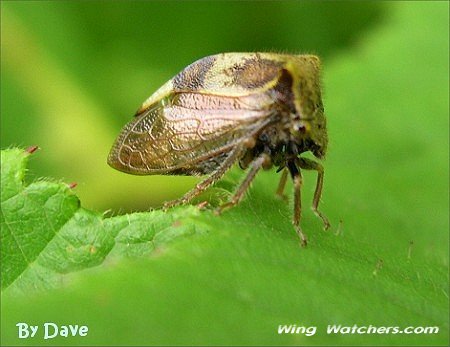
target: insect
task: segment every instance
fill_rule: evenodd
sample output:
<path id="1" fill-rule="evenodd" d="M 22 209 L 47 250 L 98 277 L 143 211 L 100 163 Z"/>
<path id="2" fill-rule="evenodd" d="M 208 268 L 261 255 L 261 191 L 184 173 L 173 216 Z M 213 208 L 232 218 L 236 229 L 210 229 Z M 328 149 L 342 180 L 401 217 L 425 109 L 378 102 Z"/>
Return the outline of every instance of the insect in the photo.
<path id="1" fill-rule="evenodd" d="M 217 213 L 237 204 L 241 199 L 259 170 L 276 167 L 282 172 L 277 192 L 282 197 L 289 172 L 294 184 L 294 208 L 292 221 L 303 246 L 308 242 L 300 226 L 301 212 L 301 192 L 302 180 L 301 169 L 317 171 L 317 180 L 312 205 L 313 212 L 323 220 L 325 230 L 331 225 L 328 220 L 318 209 L 323 186 L 324 170 L 320 163 L 300 156 L 309 150 L 317 158 L 324 159 L 328 141 L 319 77 L 320 59 L 312 55 L 293 55 L 269 53 L 225 53 L 205 57 L 191 64 L 166 83 L 145 101 L 135 115 L 134 119 L 125 126 L 116 140 L 108 157 L 108 164 L 117 170 L 136 175 L 209 175 L 179 199 L 165 203 L 165 208 L 187 203 L 217 181 L 238 161 L 241 169 L 248 169 L 248 173 L 229 201 L 218 208 Z"/>

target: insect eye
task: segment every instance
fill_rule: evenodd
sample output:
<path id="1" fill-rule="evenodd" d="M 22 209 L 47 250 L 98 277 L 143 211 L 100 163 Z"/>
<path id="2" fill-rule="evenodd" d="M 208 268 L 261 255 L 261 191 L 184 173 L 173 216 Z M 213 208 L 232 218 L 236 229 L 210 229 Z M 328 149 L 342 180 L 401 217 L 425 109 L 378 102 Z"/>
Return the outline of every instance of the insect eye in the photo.
<path id="1" fill-rule="evenodd" d="M 306 126 L 303 124 L 298 124 L 294 126 L 295 131 L 300 133 L 303 134 L 306 132 Z"/>
<path id="2" fill-rule="evenodd" d="M 301 121 L 293 124 L 291 129 L 293 135 L 302 136 L 306 136 L 311 130 L 311 126 L 308 122 L 302 121 Z"/>

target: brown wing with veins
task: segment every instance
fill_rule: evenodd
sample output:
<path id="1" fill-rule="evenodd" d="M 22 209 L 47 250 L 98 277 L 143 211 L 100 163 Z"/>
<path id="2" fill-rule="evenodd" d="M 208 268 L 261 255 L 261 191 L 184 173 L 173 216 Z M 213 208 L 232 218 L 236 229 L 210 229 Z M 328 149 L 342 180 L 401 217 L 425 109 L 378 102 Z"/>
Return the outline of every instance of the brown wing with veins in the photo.
<path id="1" fill-rule="evenodd" d="M 273 101 L 268 94 L 261 93 L 237 97 L 228 97 L 188 92 L 175 94 L 164 100 L 164 104 L 160 101 L 139 114 L 136 118 L 125 126 L 115 143 L 110 153 L 108 160 L 109 165 L 124 172 L 143 175 L 158 174 L 197 175 L 210 173 L 223 161 L 234 147 L 272 121 L 276 114 L 272 111 Z"/>

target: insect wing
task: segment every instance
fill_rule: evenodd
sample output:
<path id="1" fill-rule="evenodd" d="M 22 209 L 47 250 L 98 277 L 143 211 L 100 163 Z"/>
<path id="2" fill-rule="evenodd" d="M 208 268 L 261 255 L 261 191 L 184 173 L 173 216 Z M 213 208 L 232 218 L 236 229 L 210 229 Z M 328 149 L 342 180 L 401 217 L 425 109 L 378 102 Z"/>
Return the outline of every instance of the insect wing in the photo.
<path id="1" fill-rule="evenodd" d="M 209 173 L 216 165 L 206 165 L 211 160 L 223 159 L 232 148 L 266 125 L 271 120 L 270 99 L 260 94 L 250 95 L 243 97 L 229 97 L 187 92 L 174 94 L 169 100 L 161 101 L 144 111 L 131 122 L 125 126 L 111 151 L 108 161 L 110 165 L 124 172 L 146 175 L 151 174 L 185 174 L 192 175 Z"/>

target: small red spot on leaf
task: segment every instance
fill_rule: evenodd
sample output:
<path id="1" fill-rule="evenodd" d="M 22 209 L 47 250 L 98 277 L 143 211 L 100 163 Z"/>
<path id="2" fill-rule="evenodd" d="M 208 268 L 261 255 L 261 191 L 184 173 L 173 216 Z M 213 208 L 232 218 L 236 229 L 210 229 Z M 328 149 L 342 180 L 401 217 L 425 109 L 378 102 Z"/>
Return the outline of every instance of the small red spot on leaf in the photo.
<path id="1" fill-rule="evenodd" d="M 25 151 L 29 153 L 30 154 L 32 154 L 39 149 L 39 147 L 35 145 L 33 146 L 28 147 Z"/>

